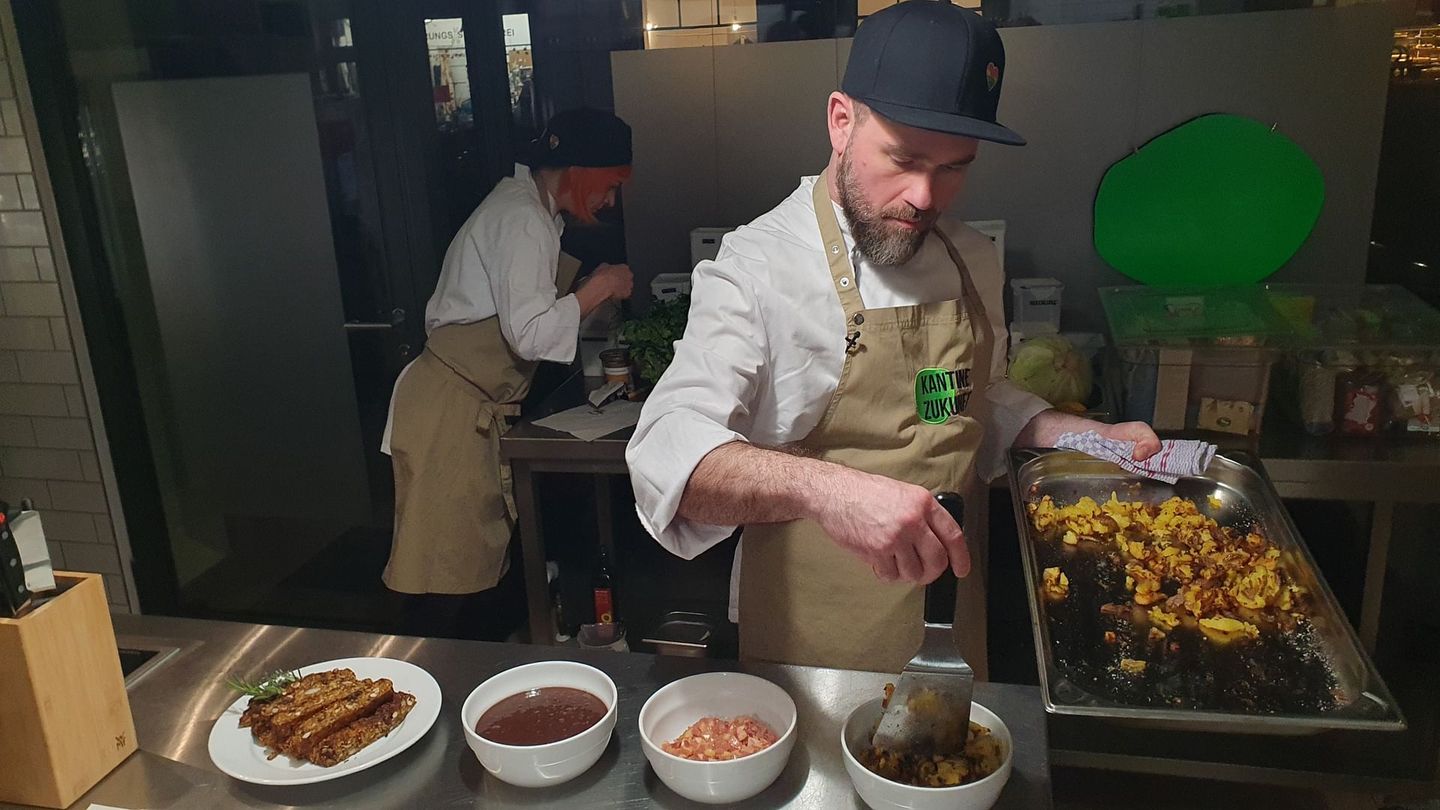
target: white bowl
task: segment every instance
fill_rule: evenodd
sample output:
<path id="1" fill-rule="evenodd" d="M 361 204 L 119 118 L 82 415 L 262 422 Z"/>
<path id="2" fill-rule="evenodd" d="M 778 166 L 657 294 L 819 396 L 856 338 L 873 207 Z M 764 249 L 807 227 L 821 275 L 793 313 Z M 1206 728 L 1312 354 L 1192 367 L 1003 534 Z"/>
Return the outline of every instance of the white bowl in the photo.
<path id="1" fill-rule="evenodd" d="M 859 762 L 856 755 L 869 746 L 871 737 L 882 712 L 882 699 L 877 698 L 854 709 L 841 730 L 841 742 L 846 769 L 859 795 L 872 810 L 987 810 L 995 804 L 1011 773 L 1013 757 L 1013 741 L 1008 729 L 998 716 L 978 703 L 972 703 L 971 720 L 988 728 L 1002 744 L 1004 759 L 998 771 L 978 781 L 953 787 L 921 787 L 894 782 L 870 771 Z"/>
<path id="2" fill-rule="evenodd" d="M 468 745 L 486 770 L 504 782 L 523 787 L 541 787 L 561 784 L 583 773 L 599 759 L 609 743 L 617 718 L 618 693 L 614 682 L 602 671 L 584 664 L 566 661 L 545 661 L 518 666 L 498 673 L 475 688 L 463 704 L 461 719 Z M 501 744 L 481 737 L 474 728 L 485 711 L 503 699 L 524 691 L 544 687 L 568 687 L 583 690 L 600 698 L 608 710 L 600 722 L 573 737 L 547 744 L 527 746 Z"/>
<path id="3" fill-rule="evenodd" d="M 662 782 L 681 796 L 699 802 L 715 804 L 744 801 L 768 788 L 784 769 L 796 739 L 797 711 L 793 700 L 782 688 L 764 679 L 740 673 L 718 672 L 687 677 L 660 688 L 646 701 L 639 715 L 639 729 L 644 753 Z M 680 736 L 691 724 L 705 716 L 729 718 L 752 716 L 780 735 L 778 741 L 762 751 L 737 759 L 717 762 L 693 761 L 664 752 L 660 746 Z"/>

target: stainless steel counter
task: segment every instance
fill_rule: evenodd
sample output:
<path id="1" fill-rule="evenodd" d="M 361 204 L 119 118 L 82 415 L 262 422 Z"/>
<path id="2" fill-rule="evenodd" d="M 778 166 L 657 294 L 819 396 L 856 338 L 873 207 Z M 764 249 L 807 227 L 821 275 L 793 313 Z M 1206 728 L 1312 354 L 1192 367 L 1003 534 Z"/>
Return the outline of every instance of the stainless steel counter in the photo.
<path id="1" fill-rule="evenodd" d="M 1309 436 L 1280 420 L 1273 420 L 1254 448 L 1246 438 L 1234 438 L 1233 445 L 1258 455 L 1278 493 L 1283 499 L 1343 500 L 1373 503 L 1359 634 L 1367 649 L 1373 652 L 1377 634 L 1394 511 L 1397 503 L 1440 503 L 1440 487 L 1422 485 L 1440 476 L 1440 441 L 1390 437 Z M 597 517 L 603 544 L 610 545 L 609 475 L 627 475 L 623 451 L 633 430 L 627 429 L 589 443 L 565 434 L 535 426 L 532 420 L 567 405 L 563 390 L 546 401 L 535 417 L 524 419 L 501 439 L 502 453 L 512 465 L 521 536 L 527 561 L 545 561 L 544 538 L 534 474 L 556 472 L 594 475 L 602 511 Z M 525 577 L 530 626 L 534 638 L 547 638 L 549 617 L 544 565 L 526 562 Z"/>
<path id="2" fill-rule="evenodd" d="M 1440 441 L 1387 437 L 1312 437 L 1279 420 L 1271 420 L 1256 447 L 1243 438 L 1234 439 L 1234 447 L 1258 454 L 1280 497 L 1292 500 L 1343 500 L 1373 503 L 1358 630 L 1362 642 L 1373 655 L 1377 640 L 1392 532 L 1391 527 L 1397 504 L 1440 503 L 1440 487 L 1426 484 L 1440 477 Z M 1356 756 L 1344 753 L 1356 746 L 1385 760 L 1391 741 L 1326 734 L 1307 741 L 1272 745 L 1270 741 L 1188 735 L 1156 740 L 1111 725 L 1062 722 L 1051 724 L 1055 762 L 1078 767 L 1158 773 L 1298 785 L 1315 784 L 1325 773 L 1346 784 L 1356 781 L 1344 769 Z M 624 430 L 591 443 L 536 426 L 527 418 L 501 439 L 502 453 L 512 462 L 521 534 L 527 560 L 546 560 L 536 473 L 565 473 L 593 475 L 603 513 L 597 516 L 601 543 L 610 544 L 609 491 L 615 476 L 628 474 L 623 454 L 632 430 Z M 525 568 L 531 627 L 540 639 L 549 636 L 549 610 L 543 567 Z M 579 400 L 577 394 L 565 401 L 563 391 L 543 404 L 536 418 Z M 1382 780 L 1389 786 L 1397 783 L 1393 777 Z M 1009 487 L 1003 478 L 996 486 Z"/>
<path id="3" fill-rule="evenodd" d="M 785 688 L 797 703 L 799 739 L 786 770 L 772 787 L 745 806 L 759 808 L 863 808 L 846 775 L 839 749 L 839 725 L 853 707 L 879 693 L 888 676 L 874 673 L 667 658 L 635 653 L 583 653 L 565 648 L 415 638 L 186 619 L 116 615 L 114 624 L 122 645 L 179 648 L 165 663 L 135 681 L 129 693 L 141 749 L 73 806 L 84 809 L 94 802 L 123 808 L 320 807 L 369 808 L 525 807 L 622 808 L 699 808 L 666 788 L 649 768 L 639 744 L 636 719 L 643 702 L 662 684 L 698 671 L 733 668 L 764 676 Z M 337 658 L 371 655 L 406 659 L 428 670 L 440 683 L 445 703 L 435 727 L 409 751 L 369 770 L 326 783 L 291 788 L 248 785 L 219 773 L 210 762 L 206 748 L 211 725 L 235 697 L 222 683 L 232 673 L 251 674 Z M 476 684 L 498 671 L 528 661 L 559 658 L 582 660 L 603 670 L 617 682 L 621 716 L 609 749 L 593 769 L 567 785 L 541 790 L 513 788 L 487 775 L 465 743 L 458 719 L 461 704 Z M 1045 716 L 1035 687 L 978 683 L 974 698 L 1004 718 L 1016 741 L 1015 769 L 997 808 L 1043 809 L 1051 805 Z"/>
<path id="4" fill-rule="evenodd" d="M 1242 440 L 1235 445 L 1258 453 L 1282 498 L 1425 503 L 1440 502 L 1440 488 L 1418 485 L 1440 473 L 1440 441 L 1393 437 L 1365 438 L 1336 436 L 1314 437 L 1277 427 L 1264 434 L 1255 449 Z M 514 463 L 518 461 L 534 472 L 554 472 L 628 474 L 623 453 L 633 430 L 627 429 L 589 443 L 569 435 L 535 426 L 527 417 L 502 438 L 502 453 Z"/>

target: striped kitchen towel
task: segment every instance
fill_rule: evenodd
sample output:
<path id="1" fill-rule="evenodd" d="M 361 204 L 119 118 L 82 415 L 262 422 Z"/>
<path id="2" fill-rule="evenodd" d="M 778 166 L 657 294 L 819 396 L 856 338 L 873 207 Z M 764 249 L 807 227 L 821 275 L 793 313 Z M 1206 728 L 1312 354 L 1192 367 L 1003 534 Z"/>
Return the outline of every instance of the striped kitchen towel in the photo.
<path id="1" fill-rule="evenodd" d="M 1134 442 L 1108 439 L 1093 431 L 1063 434 L 1054 445 L 1059 448 L 1076 450 L 1116 464 L 1130 473 L 1174 484 L 1180 477 L 1195 476 L 1204 472 L 1218 451 L 1216 445 L 1197 440 L 1163 440 L 1161 451 L 1140 463 L 1133 460 Z"/>

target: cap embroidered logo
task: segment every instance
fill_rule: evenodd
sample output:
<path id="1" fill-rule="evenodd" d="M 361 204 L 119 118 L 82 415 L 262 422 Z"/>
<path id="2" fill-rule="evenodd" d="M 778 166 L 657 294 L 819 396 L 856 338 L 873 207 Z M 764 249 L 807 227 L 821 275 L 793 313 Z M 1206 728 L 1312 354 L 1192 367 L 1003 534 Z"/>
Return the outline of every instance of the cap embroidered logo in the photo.
<path id="1" fill-rule="evenodd" d="M 993 62 L 987 64 L 986 69 L 986 77 L 988 89 L 993 92 L 996 88 L 998 84 L 1000 76 L 1000 71 L 997 65 Z"/>

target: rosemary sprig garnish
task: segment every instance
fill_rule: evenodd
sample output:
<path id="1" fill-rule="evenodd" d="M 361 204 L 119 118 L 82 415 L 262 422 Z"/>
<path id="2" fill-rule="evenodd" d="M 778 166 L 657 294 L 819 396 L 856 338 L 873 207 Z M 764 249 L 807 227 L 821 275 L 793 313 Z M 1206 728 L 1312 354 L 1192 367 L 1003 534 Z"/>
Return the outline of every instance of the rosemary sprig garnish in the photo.
<path id="1" fill-rule="evenodd" d="M 276 670 L 258 681 L 252 682 L 235 677 L 226 679 L 226 685 L 238 692 L 256 699 L 267 699 L 279 696 L 287 686 L 296 682 L 302 677 L 298 670 Z"/>

